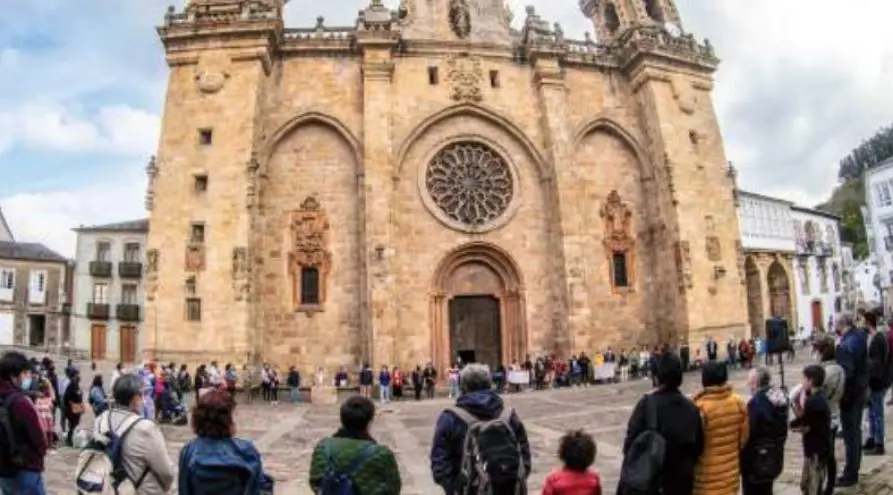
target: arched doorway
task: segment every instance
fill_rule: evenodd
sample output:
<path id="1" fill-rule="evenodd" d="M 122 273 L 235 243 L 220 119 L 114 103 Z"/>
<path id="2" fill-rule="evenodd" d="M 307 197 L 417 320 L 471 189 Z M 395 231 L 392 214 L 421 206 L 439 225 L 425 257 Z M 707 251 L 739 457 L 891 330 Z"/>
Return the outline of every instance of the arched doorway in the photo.
<path id="1" fill-rule="evenodd" d="M 437 369 L 444 370 L 461 354 L 463 361 L 476 361 L 492 366 L 522 361 L 527 351 L 523 286 L 517 266 L 508 254 L 496 246 L 485 243 L 472 243 L 448 253 L 435 272 L 430 303 L 431 353 Z"/>
<path id="2" fill-rule="evenodd" d="M 759 269 L 753 257 L 748 256 L 745 261 L 745 269 L 748 311 L 752 337 L 762 335 L 762 329 L 764 325 L 765 316 L 763 312 L 762 283 Z"/>
<path id="3" fill-rule="evenodd" d="M 767 283 L 769 290 L 770 315 L 786 319 L 790 327 L 795 323 L 791 321 L 790 298 L 790 285 L 786 270 L 779 261 L 774 261 L 770 266 L 767 272 Z"/>

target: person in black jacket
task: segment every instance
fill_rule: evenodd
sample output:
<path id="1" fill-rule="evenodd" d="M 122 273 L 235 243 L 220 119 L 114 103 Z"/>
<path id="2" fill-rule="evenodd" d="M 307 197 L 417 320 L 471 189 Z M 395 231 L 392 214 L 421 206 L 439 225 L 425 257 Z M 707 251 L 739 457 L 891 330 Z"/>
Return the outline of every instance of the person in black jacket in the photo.
<path id="1" fill-rule="evenodd" d="M 890 350 L 886 335 L 878 330 L 878 314 L 874 312 L 868 312 L 864 316 L 869 332 L 868 357 L 869 366 L 868 372 L 869 378 L 868 382 L 870 391 L 868 407 L 869 423 L 869 437 L 863 447 L 865 455 L 885 455 L 884 397 L 889 387 L 890 364 Z"/>
<path id="2" fill-rule="evenodd" d="M 771 373 L 767 367 L 759 367 L 751 370 L 748 379 L 748 383 L 752 396 L 747 405 L 749 424 L 749 433 L 748 440 L 741 455 L 741 464 L 744 495 L 771 495 L 775 479 L 780 475 L 783 468 L 785 442 L 787 438 L 788 424 L 788 401 L 784 392 L 772 386 Z"/>
<path id="3" fill-rule="evenodd" d="M 869 379 L 866 332 L 856 327 L 852 313 L 844 312 L 839 315 L 836 322 L 836 330 L 842 336 L 836 352 L 837 363 L 843 368 L 845 377 L 843 395 L 840 402 L 841 427 L 846 450 L 846 462 L 843 474 L 836 484 L 840 487 L 850 487 L 858 483 L 859 471 L 861 463 L 862 449 L 861 439 L 862 435 L 862 416 L 865 406 Z"/>
<path id="4" fill-rule="evenodd" d="M 704 449 L 704 436 L 700 412 L 691 400 L 679 391 L 683 378 L 682 364 L 680 358 L 671 352 L 667 352 L 658 360 L 657 377 L 659 388 L 651 394 L 658 414 L 658 431 L 666 441 L 665 459 L 662 471 L 661 492 L 665 495 L 691 495 L 693 491 L 695 466 Z M 646 404 L 648 396 L 644 396 L 637 404 L 629 420 L 623 451 L 626 456 L 636 437 L 647 429 Z"/>

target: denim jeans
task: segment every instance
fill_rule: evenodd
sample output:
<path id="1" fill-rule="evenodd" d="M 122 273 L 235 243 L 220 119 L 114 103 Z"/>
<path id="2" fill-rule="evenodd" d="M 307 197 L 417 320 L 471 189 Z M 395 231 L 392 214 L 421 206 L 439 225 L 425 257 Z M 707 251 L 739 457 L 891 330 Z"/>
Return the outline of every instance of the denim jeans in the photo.
<path id="1" fill-rule="evenodd" d="M 30 471 L 19 471 L 14 478 L 0 478 L 0 494 L 5 495 L 17 495 L 21 494 L 34 495 L 46 495 L 46 492 L 43 480 L 42 473 Z"/>
<path id="2" fill-rule="evenodd" d="M 870 430 L 870 436 L 878 447 L 884 448 L 885 432 L 884 409 L 884 398 L 887 391 L 888 390 L 884 389 L 879 391 L 871 391 L 869 401 L 868 410 Z"/>
<path id="3" fill-rule="evenodd" d="M 862 416 L 865 404 L 863 399 L 859 399 L 853 404 L 846 408 L 841 408 L 841 424 L 845 448 L 845 465 L 842 477 L 847 480 L 858 481 L 862 454 Z"/>
<path id="4" fill-rule="evenodd" d="M 386 403 L 390 401 L 390 386 L 388 385 L 380 385 L 379 389 L 380 393 L 380 400 L 382 403 Z"/>
<path id="5" fill-rule="evenodd" d="M 457 398 L 459 395 L 459 385 L 458 381 L 450 381 L 449 386 L 449 397 L 452 398 Z"/>
<path id="6" fill-rule="evenodd" d="M 294 404 L 298 402 L 299 400 L 299 388 L 297 387 L 291 387 L 290 390 L 290 402 Z"/>

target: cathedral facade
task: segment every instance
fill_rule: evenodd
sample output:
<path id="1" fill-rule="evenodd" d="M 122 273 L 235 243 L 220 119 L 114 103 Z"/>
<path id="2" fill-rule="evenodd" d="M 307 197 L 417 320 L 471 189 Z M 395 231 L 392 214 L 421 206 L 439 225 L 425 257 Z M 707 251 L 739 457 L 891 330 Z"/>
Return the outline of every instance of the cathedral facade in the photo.
<path id="1" fill-rule="evenodd" d="M 710 45 L 685 32 L 673 0 L 622 1 L 582 0 L 581 10 L 592 22 L 597 39 L 572 40 L 530 8 L 516 23 L 501 0 L 405 0 L 396 12 L 373 0 L 348 27 L 284 28 L 281 0 L 192 0 L 183 11 L 169 10 L 159 31 L 171 70 L 158 152 L 149 168 L 150 227 L 145 347 L 146 358 L 184 362 L 270 362 L 310 369 L 369 364 L 407 367 L 432 360 L 441 370 L 458 356 L 467 361 L 510 364 L 530 355 L 587 351 L 745 334 L 748 321 L 741 245 L 735 207 L 735 174 L 727 163 L 711 96 L 712 76 L 719 63 Z"/>

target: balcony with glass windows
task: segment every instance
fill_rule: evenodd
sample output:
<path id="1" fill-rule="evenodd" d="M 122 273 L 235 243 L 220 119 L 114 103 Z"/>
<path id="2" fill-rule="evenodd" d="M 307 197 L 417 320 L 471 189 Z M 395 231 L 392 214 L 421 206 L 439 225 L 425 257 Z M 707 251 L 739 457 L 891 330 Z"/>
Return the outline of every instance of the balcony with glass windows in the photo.
<path id="1" fill-rule="evenodd" d="M 128 322 L 136 322 L 140 321 L 140 306 L 137 304 L 118 304 L 116 308 L 116 316 L 119 321 Z"/>
<path id="2" fill-rule="evenodd" d="M 87 307 L 86 311 L 87 315 L 87 318 L 94 320 L 108 320 L 110 316 L 110 308 L 109 304 L 103 303 L 87 303 Z"/>
<path id="3" fill-rule="evenodd" d="M 105 278 L 110 278 L 112 274 L 113 263 L 108 261 L 91 261 L 89 264 L 89 272 L 92 277 Z"/>

